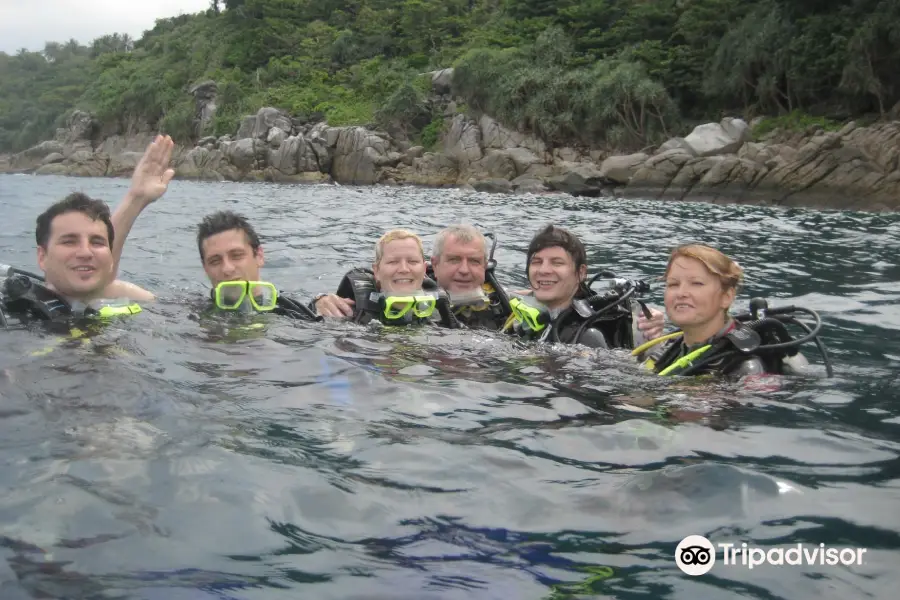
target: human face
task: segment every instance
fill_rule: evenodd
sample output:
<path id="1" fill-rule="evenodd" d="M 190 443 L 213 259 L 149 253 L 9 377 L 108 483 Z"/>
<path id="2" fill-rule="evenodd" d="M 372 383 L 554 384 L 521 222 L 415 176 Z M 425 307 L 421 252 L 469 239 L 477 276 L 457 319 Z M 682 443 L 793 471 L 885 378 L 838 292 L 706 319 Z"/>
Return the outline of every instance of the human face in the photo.
<path id="1" fill-rule="evenodd" d="M 574 259 L 564 248 L 556 246 L 543 249 L 532 256 L 528 269 L 529 281 L 536 299 L 551 309 L 564 308 L 570 305 L 580 283 L 586 275 L 586 264 L 576 269 Z"/>
<path id="2" fill-rule="evenodd" d="M 472 291 L 480 288 L 485 283 L 485 248 L 483 242 L 476 240 L 466 243 L 460 242 L 456 237 L 451 235 L 445 241 L 441 256 L 432 257 L 432 264 L 436 280 L 439 286 L 451 294 Z"/>
<path id="3" fill-rule="evenodd" d="M 411 238 L 393 240 L 385 244 L 380 262 L 373 264 L 373 271 L 376 281 L 383 292 L 391 294 L 409 294 L 422 289 L 425 273 L 425 264 L 421 249 L 415 239 Z"/>
<path id="4" fill-rule="evenodd" d="M 244 231 L 240 229 L 233 229 L 215 234 L 205 239 L 202 243 L 204 260 L 203 267 L 213 286 L 217 285 L 223 281 L 258 281 L 260 277 L 259 269 L 264 265 L 263 250 L 261 246 L 254 252 Z"/>
<path id="5" fill-rule="evenodd" d="M 732 303 L 735 297 L 735 291 L 733 287 L 725 291 L 718 277 L 709 271 L 701 261 L 693 258 L 680 256 L 674 259 L 667 274 L 664 301 L 668 317 L 671 322 L 684 330 L 699 330 L 710 331 L 704 338 L 712 336 L 725 325 L 725 311 Z"/>
<path id="6" fill-rule="evenodd" d="M 46 282 L 59 293 L 74 300 L 87 301 L 99 296 L 112 277 L 113 261 L 106 224 L 101 220 L 95 220 L 80 211 L 70 211 L 54 217 L 50 225 L 50 235 L 46 247 L 38 246 L 37 250 L 39 267 L 44 271 Z"/>

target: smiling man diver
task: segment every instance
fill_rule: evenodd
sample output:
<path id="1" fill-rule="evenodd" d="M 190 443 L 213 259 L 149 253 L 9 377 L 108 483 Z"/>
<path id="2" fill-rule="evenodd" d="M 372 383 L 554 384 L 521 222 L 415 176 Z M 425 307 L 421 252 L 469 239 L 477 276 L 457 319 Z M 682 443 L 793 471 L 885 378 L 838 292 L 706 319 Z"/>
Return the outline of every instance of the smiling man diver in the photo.
<path id="1" fill-rule="evenodd" d="M 662 312 L 637 302 L 636 295 L 645 288 L 641 283 L 612 277 L 613 285 L 603 293 L 595 293 L 587 280 L 587 255 L 584 245 L 577 236 L 565 229 L 554 225 L 548 225 L 533 236 L 527 251 L 526 270 L 531 289 L 528 293 L 511 299 L 514 317 L 510 325 L 511 330 L 522 337 L 567 344 L 579 343 L 594 348 L 633 348 L 645 337 L 652 339 L 658 337 L 663 331 L 665 317 Z"/>
<path id="2" fill-rule="evenodd" d="M 49 207 L 37 217 L 35 235 L 37 246 L 37 262 L 44 276 L 11 267 L 0 268 L 0 277 L 5 277 L 0 292 L 0 302 L 6 311 L 26 319 L 36 318 L 51 321 L 95 314 L 103 317 L 133 314 L 141 311 L 138 302 L 151 302 L 154 295 L 138 286 L 115 278 L 124 241 L 106 204 L 81 193 L 73 193 Z M 134 171 L 129 189 L 121 205 L 133 202 L 151 202 L 163 194 L 174 172 L 159 162 L 165 151 L 158 138 L 149 147 Z"/>

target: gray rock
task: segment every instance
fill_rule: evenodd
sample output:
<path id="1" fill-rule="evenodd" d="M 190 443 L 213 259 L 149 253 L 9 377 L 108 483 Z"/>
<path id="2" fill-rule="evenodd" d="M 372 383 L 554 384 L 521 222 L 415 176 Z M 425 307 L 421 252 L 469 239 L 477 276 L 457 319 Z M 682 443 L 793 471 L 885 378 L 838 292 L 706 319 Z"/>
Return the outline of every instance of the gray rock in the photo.
<path id="1" fill-rule="evenodd" d="M 216 101 L 218 90 L 217 83 L 212 80 L 206 80 L 195 85 L 190 89 L 189 93 L 193 95 L 195 99 L 195 118 L 197 122 L 196 134 L 201 134 L 209 129 L 216 112 Z"/>
<path id="2" fill-rule="evenodd" d="M 447 94 L 451 93 L 454 68 L 446 68 L 439 70 L 430 72 L 431 78 L 432 91 L 437 94 Z"/>
<path id="3" fill-rule="evenodd" d="M 257 139 L 251 138 L 243 138 L 225 145 L 224 152 L 228 162 L 236 168 L 239 172 L 246 173 L 264 168 L 267 157 L 267 149 L 264 143 Z"/>
<path id="4" fill-rule="evenodd" d="M 719 123 L 710 123 L 698 126 L 683 140 L 701 157 L 736 153 L 749 138 L 750 134 L 748 124 L 741 119 L 725 118 Z"/>
<path id="5" fill-rule="evenodd" d="M 518 174 L 516 165 L 506 150 L 488 150 L 486 155 L 480 160 L 469 165 L 469 171 L 478 179 L 502 179 L 507 180 L 515 178 Z"/>
<path id="6" fill-rule="evenodd" d="M 508 180 L 499 178 L 490 178 L 488 179 L 470 179 L 468 183 L 477 191 L 481 192 L 496 193 L 512 193 L 512 185 Z"/>
<path id="7" fill-rule="evenodd" d="M 143 156 L 143 152 L 126 151 L 111 155 L 110 157 L 107 175 L 112 176 L 130 176 L 133 172 L 138 163 Z"/>
<path id="8" fill-rule="evenodd" d="M 183 156 L 176 167 L 176 177 L 180 178 L 189 179 L 220 180 L 224 179 L 223 175 L 219 172 L 223 165 L 224 161 L 224 153 L 219 150 L 211 150 L 205 147 L 197 147 L 192 149 Z"/>
<path id="9" fill-rule="evenodd" d="M 463 170 L 467 169 L 470 164 L 478 161 L 483 157 L 481 128 L 473 121 L 464 115 L 457 115 L 453 119 L 449 130 L 444 139 L 444 148 L 446 154 L 455 158 Z"/>
<path id="10" fill-rule="evenodd" d="M 267 144 L 274 148 L 279 148 L 284 141 L 288 137 L 288 133 L 281 129 L 277 127 L 273 127 L 269 130 L 268 135 L 266 140 Z"/>
<path id="11" fill-rule="evenodd" d="M 363 185 L 377 183 L 379 179 L 378 166 L 383 166 L 388 159 L 389 145 L 386 140 L 362 127 L 340 128 L 335 148 L 331 171 L 331 175 L 337 183 Z M 397 163 L 400 157 L 398 153 Z"/>
<path id="12" fill-rule="evenodd" d="M 658 155 L 668 151 L 677 149 L 686 152 L 692 156 L 697 156 L 697 153 L 691 145 L 686 142 L 685 138 L 679 137 L 670 139 L 661 145 L 659 147 L 654 153 L 654 155 Z"/>
<path id="13" fill-rule="evenodd" d="M 627 184 L 631 177 L 649 157 L 646 153 L 636 153 L 632 154 L 619 156 L 612 156 L 604 160 L 600 167 L 600 175 L 613 182 L 619 184 Z"/>
<path id="14" fill-rule="evenodd" d="M 523 194 L 529 193 L 534 194 L 540 194 L 546 192 L 547 188 L 543 181 L 527 175 L 524 175 L 517 177 L 510 182 L 514 191 Z"/>
<path id="15" fill-rule="evenodd" d="M 547 186 L 551 189 L 568 193 L 574 196 L 596 197 L 610 195 L 611 191 L 610 182 L 594 167 L 586 165 L 573 167 L 574 168 L 563 174 L 547 179 Z"/>

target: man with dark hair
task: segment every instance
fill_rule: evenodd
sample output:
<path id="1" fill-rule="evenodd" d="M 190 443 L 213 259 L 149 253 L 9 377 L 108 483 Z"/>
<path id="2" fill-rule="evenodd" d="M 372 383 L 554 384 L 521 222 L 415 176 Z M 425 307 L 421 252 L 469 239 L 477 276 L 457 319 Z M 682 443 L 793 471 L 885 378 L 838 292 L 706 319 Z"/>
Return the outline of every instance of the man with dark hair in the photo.
<path id="1" fill-rule="evenodd" d="M 6 322 L 6 312 L 27 318 L 34 317 L 50 320 L 88 313 L 110 316 L 140 312 L 139 303 L 155 299 L 150 292 L 127 282 L 115 280 L 124 237 L 116 225 L 117 217 L 111 215 L 107 204 L 76 191 L 56 202 L 39 215 L 36 220 L 35 236 L 38 265 L 45 275 L 41 276 L 7 265 L 0 273 L 0 325 Z M 129 190 L 122 204 L 133 202 L 151 202 L 163 194 L 174 171 L 167 170 L 168 155 L 163 144 L 158 137 L 150 146 L 135 169 Z"/>
<path id="2" fill-rule="evenodd" d="M 44 274 L 46 286 L 60 295 L 70 304 L 75 301 L 86 303 L 101 298 L 117 298 L 126 297 L 135 301 L 148 301 L 154 299 L 151 293 L 127 282 L 113 281 L 114 261 L 112 246 L 115 234 L 108 206 L 103 202 L 76 192 L 53 204 L 37 217 L 35 235 L 37 246 L 37 262 Z"/>
<path id="3" fill-rule="evenodd" d="M 585 247 L 579 238 L 567 230 L 552 224 L 539 231 L 532 239 L 527 250 L 526 271 L 535 297 L 550 309 L 568 306 L 586 277 L 587 273 L 587 259 Z M 542 280 L 534 279 L 539 275 L 547 275 Z"/>
<path id="4" fill-rule="evenodd" d="M 198 225 L 197 240 L 198 248 L 203 267 L 213 287 L 222 282 L 235 280 L 256 281 L 260 280 L 260 269 L 264 264 L 263 249 L 256 231 L 244 216 L 230 211 L 220 211 L 206 216 Z"/>
<path id="5" fill-rule="evenodd" d="M 614 348 L 633 348 L 645 337 L 652 339 L 661 334 L 664 326 L 663 312 L 635 303 L 641 284 L 618 279 L 608 294 L 597 294 L 589 288 L 585 281 L 587 277 L 587 257 L 585 247 L 578 237 L 564 228 L 552 224 L 543 228 L 532 238 L 527 251 L 526 270 L 533 297 L 539 306 L 517 299 L 515 306 L 520 307 L 514 328 L 515 332 L 526 337 L 535 337 L 561 343 L 580 343 L 591 347 Z M 526 318 L 529 311 L 533 313 L 533 319 Z M 650 317 L 642 320 L 641 313 Z"/>

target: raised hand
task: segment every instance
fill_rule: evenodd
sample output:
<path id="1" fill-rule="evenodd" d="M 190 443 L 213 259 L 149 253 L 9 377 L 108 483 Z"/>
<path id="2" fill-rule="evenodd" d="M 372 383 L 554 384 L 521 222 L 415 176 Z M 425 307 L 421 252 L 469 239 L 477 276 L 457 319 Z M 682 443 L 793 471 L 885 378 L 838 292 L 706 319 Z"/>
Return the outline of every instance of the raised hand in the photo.
<path id="1" fill-rule="evenodd" d="M 174 145 L 171 137 L 158 135 L 148 146 L 144 154 L 134 170 L 128 195 L 132 198 L 146 204 L 152 203 L 159 198 L 166 192 L 169 183 L 175 175 L 175 171 L 169 167 Z"/>

